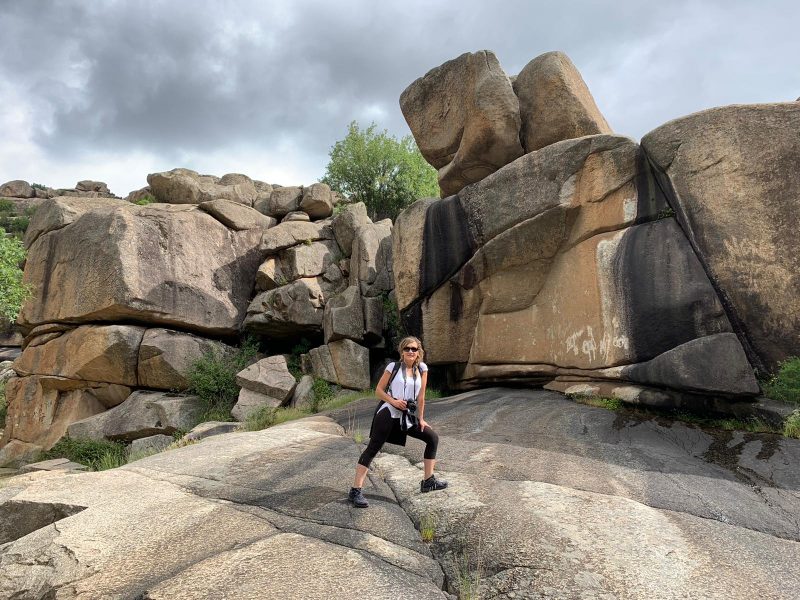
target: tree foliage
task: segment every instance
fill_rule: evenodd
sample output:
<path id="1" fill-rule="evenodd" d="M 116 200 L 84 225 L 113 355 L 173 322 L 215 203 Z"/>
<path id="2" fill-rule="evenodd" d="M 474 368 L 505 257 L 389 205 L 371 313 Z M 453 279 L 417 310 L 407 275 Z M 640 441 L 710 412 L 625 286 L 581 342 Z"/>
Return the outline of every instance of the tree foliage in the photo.
<path id="1" fill-rule="evenodd" d="M 362 131 L 354 120 L 349 126 L 346 137 L 335 143 L 330 152 L 330 160 L 322 181 L 328 184 L 331 188 L 356 202 L 364 202 L 370 217 L 375 220 L 388 217 L 393 219 L 407 206 L 422 197 L 438 197 L 439 191 L 436 171 L 424 160 L 411 135 L 398 140 L 386 131 L 377 132 L 375 122 Z"/>
<path id="2" fill-rule="evenodd" d="M 29 294 L 28 288 L 23 283 L 23 272 L 19 267 L 25 257 L 25 250 L 20 240 L 6 235 L 5 229 L 0 228 L 0 318 L 10 321 L 15 321 L 23 303 Z"/>

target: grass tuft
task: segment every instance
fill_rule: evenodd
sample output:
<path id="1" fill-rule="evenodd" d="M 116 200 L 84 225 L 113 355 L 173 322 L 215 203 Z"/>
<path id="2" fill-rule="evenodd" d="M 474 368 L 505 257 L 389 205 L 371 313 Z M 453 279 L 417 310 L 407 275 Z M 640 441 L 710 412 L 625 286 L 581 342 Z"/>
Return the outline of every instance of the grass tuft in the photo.
<path id="1" fill-rule="evenodd" d="M 624 405 L 621 399 L 601 396 L 589 395 L 572 394 L 567 397 L 578 403 L 586 405 L 614 411 L 622 409 Z"/>
<path id="2" fill-rule="evenodd" d="M 435 536 L 436 522 L 434 516 L 427 514 L 421 518 L 419 528 L 422 541 L 426 543 L 432 542 Z"/>
<path id="3" fill-rule="evenodd" d="M 126 464 L 126 448 L 122 443 L 105 440 L 101 441 L 63 437 L 49 451 L 43 452 L 39 460 L 46 460 L 56 458 L 66 458 L 74 462 L 85 465 L 95 471 L 105 470 Z"/>
<path id="4" fill-rule="evenodd" d="M 783 426 L 783 435 L 790 438 L 800 439 L 800 410 L 796 410 L 785 419 Z"/>
<path id="5" fill-rule="evenodd" d="M 0 429 L 4 429 L 7 415 L 7 401 L 5 393 L 6 381 L 0 381 Z"/>
<path id="6" fill-rule="evenodd" d="M 778 372 L 762 385 L 765 394 L 772 399 L 789 403 L 800 404 L 800 357 L 791 357 L 780 364 Z"/>

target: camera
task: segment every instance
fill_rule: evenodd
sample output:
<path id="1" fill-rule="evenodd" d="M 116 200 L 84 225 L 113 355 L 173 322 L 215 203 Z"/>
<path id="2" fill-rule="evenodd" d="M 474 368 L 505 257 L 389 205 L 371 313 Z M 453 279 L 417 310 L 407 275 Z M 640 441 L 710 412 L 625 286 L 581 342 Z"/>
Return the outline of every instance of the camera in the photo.
<path id="1" fill-rule="evenodd" d="M 416 412 L 417 408 L 417 404 L 416 400 L 407 400 L 406 403 L 406 408 L 408 412 L 412 413 Z"/>

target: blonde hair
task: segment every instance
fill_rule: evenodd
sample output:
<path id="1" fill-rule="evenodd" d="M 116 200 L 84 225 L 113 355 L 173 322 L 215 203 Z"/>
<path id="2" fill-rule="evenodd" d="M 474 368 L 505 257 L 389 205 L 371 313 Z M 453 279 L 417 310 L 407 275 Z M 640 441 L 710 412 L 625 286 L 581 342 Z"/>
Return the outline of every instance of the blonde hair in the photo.
<path id="1" fill-rule="evenodd" d="M 422 342 L 417 338 L 413 336 L 407 336 L 401 340 L 398 346 L 398 352 L 400 356 L 401 363 L 403 358 L 403 349 L 408 343 L 412 342 L 416 342 L 418 349 L 415 360 L 413 366 L 415 369 L 419 369 L 419 364 L 421 363 L 424 356 L 424 351 L 422 346 Z"/>

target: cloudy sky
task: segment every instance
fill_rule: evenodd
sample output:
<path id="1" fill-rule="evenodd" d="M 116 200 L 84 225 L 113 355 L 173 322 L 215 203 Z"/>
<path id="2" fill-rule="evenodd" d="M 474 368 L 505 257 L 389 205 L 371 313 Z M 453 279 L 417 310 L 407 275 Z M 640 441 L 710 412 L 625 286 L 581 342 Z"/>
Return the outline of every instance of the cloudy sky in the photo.
<path id="1" fill-rule="evenodd" d="M 736 103 L 791 101 L 800 96 L 800 4 L 796 0 L 755 2 L 747 0 L 472 1 L 268 0 L 0 0 L 0 183 L 16 178 L 57 187 L 72 187 L 80 179 L 103 179 L 118 196 L 146 185 L 146 174 L 182 166 L 218 176 L 233 171 L 282 185 L 313 183 L 323 174 L 331 145 L 345 135 L 348 122 L 375 123 L 399 136 L 409 134 L 397 102 L 402 89 L 431 68 L 466 51 L 493 49 L 507 73 L 516 74 L 531 58 L 551 50 L 565 50 L 582 73 L 601 110 L 615 130 L 635 138 L 673 118 L 713 106 Z"/>

